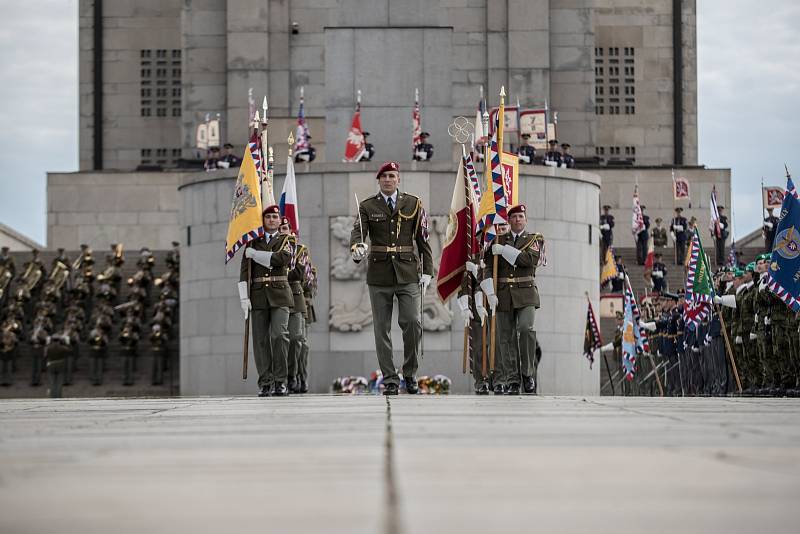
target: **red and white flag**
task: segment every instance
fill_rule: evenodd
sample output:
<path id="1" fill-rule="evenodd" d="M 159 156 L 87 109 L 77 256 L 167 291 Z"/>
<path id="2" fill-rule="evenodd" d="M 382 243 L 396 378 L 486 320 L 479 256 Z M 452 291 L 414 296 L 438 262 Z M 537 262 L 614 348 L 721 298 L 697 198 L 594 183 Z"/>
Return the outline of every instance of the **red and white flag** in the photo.
<path id="1" fill-rule="evenodd" d="M 472 187 L 465 171 L 465 158 L 461 157 L 459 168 L 455 182 L 450 208 L 448 225 L 436 282 L 438 294 L 442 302 L 447 302 L 451 296 L 459 290 L 465 268 L 465 263 L 470 257 L 470 251 L 476 247 L 474 226 L 477 222 L 475 217 L 471 216 L 471 208 L 467 199 L 467 191 L 471 191 Z"/>
<path id="2" fill-rule="evenodd" d="M 415 154 L 417 145 L 421 143 L 422 141 L 421 115 L 419 101 L 419 92 L 417 88 L 415 91 L 415 102 L 412 114 L 412 158 Z"/>
<path id="3" fill-rule="evenodd" d="M 285 180 L 279 202 L 279 207 L 281 215 L 287 217 L 294 233 L 299 236 L 300 235 L 299 220 L 298 202 L 297 198 L 295 174 L 293 162 L 293 157 L 287 156 L 287 167 Z"/>
<path id="4" fill-rule="evenodd" d="M 717 238 L 721 238 L 722 232 L 720 225 L 720 217 L 718 209 L 716 192 L 715 185 L 712 189 L 710 203 L 710 221 L 709 228 L 711 235 Z"/>
<path id="5" fill-rule="evenodd" d="M 781 208 L 783 203 L 784 195 L 784 190 L 782 187 L 762 186 L 763 202 L 765 209 Z"/>
<path id="6" fill-rule="evenodd" d="M 683 177 L 675 177 L 673 172 L 673 192 L 674 200 L 690 200 L 690 192 L 689 183 L 687 179 Z"/>
<path id="7" fill-rule="evenodd" d="M 645 280 L 648 284 L 652 284 L 652 275 L 654 268 L 654 260 L 655 256 L 654 249 L 654 240 L 652 235 L 648 236 L 647 249 L 647 253 L 644 266 L 644 271 L 643 275 Z"/>
<path id="8" fill-rule="evenodd" d="M 355 112 L 353 116 L 350 129 L 347 138 L 345 152 L 345 162 L 355 162 L 359 161 L 365 149 L 365 140 L 361 126 L 360 109 L 360 91 Z"/>
<path id="9" fill-rule="evenodd" d="M 632 214 L 632 232 L 635 237 L 641 232 L 645 230 L 645 225 L 638 193 L 638 185 L 634 188 Z"/>

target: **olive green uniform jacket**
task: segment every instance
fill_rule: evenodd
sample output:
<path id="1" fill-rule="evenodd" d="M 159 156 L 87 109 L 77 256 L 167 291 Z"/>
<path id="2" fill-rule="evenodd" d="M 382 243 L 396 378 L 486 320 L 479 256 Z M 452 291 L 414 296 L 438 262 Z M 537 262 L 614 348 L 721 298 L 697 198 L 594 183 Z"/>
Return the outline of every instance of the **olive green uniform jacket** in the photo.
<path id="1" fill-rule="evenodd" d="M 533 306 L 538 309 L 540 305 L 538 290 L 535 281 L 535 274 L 540 255 L 543 238 L 541 234 L 523 231 L 514 243 L 513 233 L 509 232 L 496 237 L 495 244 L 510 245 L 521 251 L 513 266 L 503 256 L 498 256 L 498 281 L 496 291 L 498 300 L 497 311 L 508 312 L 518 308 Z M 493 262 L 494 258 L 491 245 L 484 250 L 484 267 L 481 280 L 492 278 Z"/>
<path id="2" fill-rule="evenodd" d="M 276 235 L 268 241 L 264 238 L 260 238 L 252 242 L 250 246 L 255 250 L 273 252 L 270 262 L 271 268 L 265 267 L 253 260 L 247 258 L 245 254 L 242 254 L 240 273 L 240 281 L 247 281 L 247 264 L 251 261 L 250 294 L 252 309 L 265 309 L 279 307 L 291 308 L 294 304 L 294 300 L 288 279 L 288 269 L 292 259 L 292 246 L 291 237 L 278 235 L 276 230 Z M 278 281 L 272 278 L 278 276 Z"/>

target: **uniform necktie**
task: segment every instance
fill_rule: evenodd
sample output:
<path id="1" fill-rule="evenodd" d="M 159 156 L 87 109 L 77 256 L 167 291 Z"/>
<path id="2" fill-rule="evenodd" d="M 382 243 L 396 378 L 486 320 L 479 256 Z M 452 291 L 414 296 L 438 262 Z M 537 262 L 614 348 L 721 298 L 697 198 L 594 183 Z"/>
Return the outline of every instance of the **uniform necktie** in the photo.
<path id="1" fill-rule="evenodd" d="M 394 203 L 393 202 L 392 197 L 387 197 L 387 203 L 390 210 L 391 211 L 393 211 L 394 207 Z"/>

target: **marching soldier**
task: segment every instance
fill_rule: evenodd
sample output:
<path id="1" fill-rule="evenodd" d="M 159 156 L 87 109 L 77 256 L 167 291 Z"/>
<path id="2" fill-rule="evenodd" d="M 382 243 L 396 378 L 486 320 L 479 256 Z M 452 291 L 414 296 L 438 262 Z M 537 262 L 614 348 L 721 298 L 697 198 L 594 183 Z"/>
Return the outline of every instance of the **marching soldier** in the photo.
<path id="1" fill-rule="evenodd" d="M 529 143 L 531 135 L 529 133 L 525 133 L 521 135 L 523 142 L 518 150 L 518 156 L 520 164 L 532 165 L 535 161 L 535 148 Z"/>
<path id="2" fill-rule="evenodd" d="M 306 328 L 304 332 L 299 369 L 299 385 L 300 393 L 307 393 L 309 389 L 307 384 L 308 380 L 308 365 L 310 349 L 308 338 L 309 325 L 316 322 L 316 315 L 313 300 L 317 290 L 316 268 L 312 263 L 309 257 L 307 268 L 307 272 L 303 289 L 304 296 L 306 304 L 306 311 L 305 320 Z"/>
<path id="3" fill-rule="evenodd" d="M 421 138 L 421 142 L 415 146 L 413 159 L 417 161 L 428 161 L 432 159 L 433 155 L 433 145 L 428 142 L 428 139 L 430 135 L 428 132 L 421 132 L 420 136 Z"/>
<path id="4" fill-rule="evenodd" d="M 681 207 L 675 207 L 675 215 L 670 224 L 670 228 L 671 236 L 673 240 L 675 248 L 675 264 L 679 265 L 683 264 L 686 254 L 686 246 L 688 238 L 690 237 L 687 219 L 681 215 L 683 210 Z"/>
<path id="5" fill-rule="evenodd" d="M 290 222 L 288 218 L 282 216 L 281 225 L 279 229 L 281 235 L 290 236 L 293 250 L 293 255 L 288 274 L 288 279 L 293 297 L 293 304 L 290 308 L 288 327 L 289 331 L 289 347 L 287 357 L 288 387 L 291 393 L 300 393 L 298 376 L 301 362 L 303 340 L 305 336 L 305 316 L 307 312 L 306 303 L 303 293 L 303 286 L 305 282 L 305 266 L 307 255 L 307 247 L 297 242 L 296 237 L 292 231 Z"/>
<path id="6" fill-rule="evenodd" d="M 573 156 L 569 152 L 571 145 L 567 143 L 561 143 L 561 167 L 570 168 L 575 168 L 575 160 Z"/>
<path id="7" fill-rule="evenodd" d="M 70 343 L 70 338 L 66 335 L 55 335 L 48 338 L 45 350 L 45 356 L 49 387 L 48 394 L 50 398 L 61 398 L 65 377 L 66 361 L 71 352 Z"/>
<path id="8" fill-rule="evenodd" d="M 606 252 L 609 247 L 613 245 L 613 240 L 614 216 L 610 214 L 611 205 L 604 205 L 602 208 L 604 213 L 600 215 L 600 221 L 599 225 L 601 234 L 602 254 L 602 260 L 605 262 Z"/>
<path id="9" fill-rule="evenodd" d="M 484 298 L 479 286 L 479 266 L 471 261 L 467 261 L 465 267 L 466 268 L 458 295 L 457 302 L 461 311 L 465 328 L 469 328 L 469 351 L 470 367 L 474 382 L 474 390 L 476 395 L 489 395 L 489 390 L 488 376 L 483 373 L 483 359 L 484 355 L 483 336 L 483 326 L 488 315 L 483 302 Z"/>
<path id="10" fill-rule="evenodd" d="M 662 260 L 663 257 L 661 253 L 656 253 L 652 271 L 653 289 L 655 292 L 662 293 L 668 290 L 666 281 L 667 269 Z"/>
<path id="11" fill-rule="evenodd" d="M 656 225 L 651 231 L 655 248 L 663 248 L 667 246 L 668 242 L 667 237 L 667 233 L 666 229 L 662 225 L 663 219 L 659 217 L 655 219 Z"/>
<path id="12" fill-rule="evenodd" d="M 287 381 L 288 377 L 287 360 L 289 341 L 289 311 L 295 303 L 288 279 L 288 273 L 292 258 L 292 245 L 290 236 L 281 236 L 278 231 L 281 221 L 280 210 L 276 204 L 263 209 L 263 223 L 265 235 L 251 242 L 246 249 L 242 259 L 238 287 L 241 306 L 246 320 L 252 309 L 253 347 L 258 376 L 259 397 L 289 395 Z M 248 273 L 250 277 L 250 291 L 248 295 Z M 253 262 L 248 271 L 248 260 Z"/>
<path id="13" fill-rule="evenodd" d="M 560 167 L 562 163 L 561 153 L 558 149 L 558 141 L 555 139 L 551 139 L 548 143 L 549 148 L 545 155 L 545 165 L 550 166 L 556 167 Z"/>
<path id="14" fill-rule="evenodd" d="M 773 208 L 768 210 L 769 215 L 764 219 L 762 232 L 765 244 L 764 252 L 771 252 L 773 247 L 774 240 L 778 225 L 779 220 L 775 215 L 775 210 Z"/>
<path id="15" fill-rule="evenodd" d="M 753 341 L 756 336 L 753 332 L 754 315 L 753 304 L 754 285 L 753 278 L 755 267 L 755 261 L 746 266 L 742 284 L 737 290 L 736 297 L 736 320 L 738 324 L 738 336 L 734 336 L 734 351 L 743 383 L 743 392 L 752 394 L 755 388 L 760 387 L 759 378 L 756 372 L 758 364 L 757 350 Z"/>
<path id="16" fill-rule="evenodd" d="M 510 232 L 497 236 L 493 245 L 485 250 L 483 279 L 480 286 L 487 297 L 492 313 L 497 312 L 497 333 L 499 356 L 495 364 L 494 393 L 515 395 L 520 393 L 520 377 L 524 393 L 533 393 L 535 388 L 535 360 L 536 338 L 534 327 L 535 311 L 540 305 L 538 290 L 535 283 L 535 275 L 543 243 L 542 234 L 526 232 L 527 217 L 525 204 L 520 204 L 508 210 Z M 494 257 L 498 257 L 497 282 L 497 295 L 494 291 L 492 276 Z"/>
<path id="17" fill-rule="evenodd" d="M 756 272 L 757 280 L 755 284 L 757 288 L 754 297 L 754 328 L 758 345 L 760 365 L 761 382 L 763 387 L 756 393 L 760 394 L 775 394 L 774 374 L 775 366 L 772 345 L 772 335 L 770 311 L 771 303 L 770 291 L 767 287 L 768 273 L 767 273 L 770 254 L 764 253 L 756 257 Z"/>
<path id="18" fill-rule="evenodd" d="M 432 278 L 433 268 L 431 248 L 428 242 L 428 221 L 420 199 L 415 196 L 397 191 L 400 181 L 399 163 L 393 161 L 382 164 L 376 175 L 381 192 L 362 201 L 359 206 L 359 213 L 351 233 L 351 255 L 356 264 L 368 258 L 367 281 L 371 301 L 376 349 L 385 387 L 384 395 L 398 394 L 400 380 L 392 360 L 391 323 L 393 300 L 397 298 L 399 311 L 398 322 L 403 334 L 404 353 L 403 372 L 407 393 L 414 394 L 418 392 L 416 375 L 422 330 L 420 301 Z M 367 237 L 372 244 L 368 254 Z M 413 252 L 415 243 L 418 255 Z"/>

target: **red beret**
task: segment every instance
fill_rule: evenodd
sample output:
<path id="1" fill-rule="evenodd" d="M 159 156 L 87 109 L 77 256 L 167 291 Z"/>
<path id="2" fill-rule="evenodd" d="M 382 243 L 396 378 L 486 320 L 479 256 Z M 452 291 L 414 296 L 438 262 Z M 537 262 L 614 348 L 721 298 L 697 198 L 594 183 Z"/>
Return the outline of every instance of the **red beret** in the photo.
<path id="1" fill-rule="evenodd" d="M 287 225 L 291 226 L 289 219 L 287 217 L 283 216 L 282 218 L 281 216 L 281 225 Z"/>
<path id="2" fill-rule="evenodd" d="M 377 172 L 376 179 L 380 177 L 381 174 L 387 171 L 393 171 L 400 172 L 399 165 L 396 161 L 388 161 L 383 163 Z"/>
<path id="3" fill-rule="evenodd" d="M 264 208 L 262 214 L 280 214 L 280 210 L 278 205 L 273 204 Z"/>
<path id="4" fill-rule="evenodd" d="M 510 216 L 516 213 L 521 213 L 525 214 L 526 212 L 526 206 L 523 204 L 517 204 L 519 205 L 514 206 L 508 210 L 508 215 Z"/>

